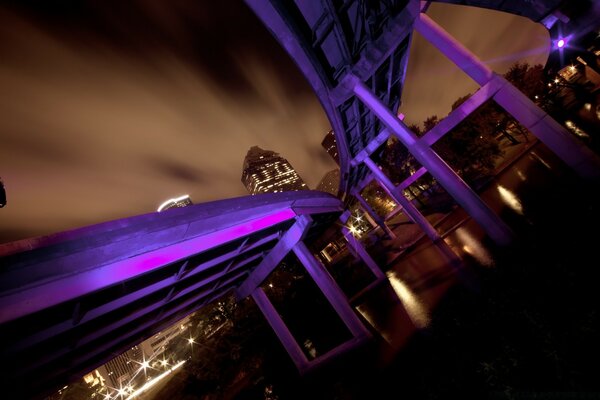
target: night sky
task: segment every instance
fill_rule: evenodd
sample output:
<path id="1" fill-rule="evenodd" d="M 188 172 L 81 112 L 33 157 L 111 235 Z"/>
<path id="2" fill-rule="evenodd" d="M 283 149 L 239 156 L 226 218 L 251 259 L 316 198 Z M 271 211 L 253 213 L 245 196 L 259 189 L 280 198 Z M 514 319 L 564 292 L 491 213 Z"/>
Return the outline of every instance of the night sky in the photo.
<path id="1" fill-rule="evenodd" d="M 319 103 L 294 64 L 242 1 L 139 0 L 135 1 L 76 1 L 0 3 L 0 175 L 7 189 L 8 205 L 0 211 L 0 243 L 154 211 L 163 200 L 186 193 L 197 203 L 248 194 L 240 181 L 243 158 L 253 144 L 283 154 L 312 189 L 335 165 L 319 144 L 330 127 Z M 427 13 L 500 73 L 516 60 L 544 64 L 549 50 L 549 38 L 544 28 L 522 18 L 490 11 L 435 4 Z M 401 110 L 409 122 L 418 123 L 431 114 L 446 116 L 454 99 L 476 89 L 475 85 L 419 37 L 414 37 Z"/>

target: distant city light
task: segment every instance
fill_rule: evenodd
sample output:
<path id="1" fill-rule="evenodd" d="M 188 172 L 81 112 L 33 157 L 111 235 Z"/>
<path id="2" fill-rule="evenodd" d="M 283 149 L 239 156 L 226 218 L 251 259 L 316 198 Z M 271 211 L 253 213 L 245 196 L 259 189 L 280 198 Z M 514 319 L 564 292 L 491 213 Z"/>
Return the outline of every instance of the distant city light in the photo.
<path id="1" fill-rule="evenodd" d="M 170 199 L 161 204 L 158 208 L 157 211 L 160 212 L 166 207 L 172 204 L 174 204 L 180 202 L 184 200 L 189 199 L 190 196 L 186 194 L 187 195 L 185 195 L 175 198 Z"/>
<path id="2" fill-rule="evenodd" d="M 155 385 L 161 380 L 180 367 L 185 363 L 185 361 L 181 361 L 173 366 L 173 367 L 154 378 L 147 382 L 140 388 L 131 393 L 127 399 L 128 400 L 133 399 L 137 397 Z"/>

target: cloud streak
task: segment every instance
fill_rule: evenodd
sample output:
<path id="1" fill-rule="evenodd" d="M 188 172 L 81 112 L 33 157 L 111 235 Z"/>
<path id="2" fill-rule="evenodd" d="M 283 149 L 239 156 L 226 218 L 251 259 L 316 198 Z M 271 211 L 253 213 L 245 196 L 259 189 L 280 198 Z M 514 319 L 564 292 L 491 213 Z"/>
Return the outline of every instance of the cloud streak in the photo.
<path id="1" fill-rule="evenodd" d="M 336 166 L 319 144 L 330 126 L 314 94 L 289 58 L 243 3 L 178 1 L 78 2 L 63 9 L 45 2 L 24 1 L 11 8 L 0 5 L 0 125 L 0 172 L 8 191 L 8 206 L 0 211 L 0 242 L 4 242 L 154 211 L 163 200 L 186 193 L 197 203 L 247 194 L 240 181 L 243 158 L 253 144 L 278 152 L 287 158 L 311 188 L 315 188 L 324 174 Z M 448 110 L 453 100 L 473 88 L 449 89 L 453 75 L 441 61 L 434 61 L 416 40 L 404 94 L 407 119 L 419 122 L 424 116 Z M 523 39 L 524 49 L 505 48 L 507 31 L 523 29 L 505 22 L 496 35 L 500 52 L 486 52 L 480 56 L 491 61 L 540 44 Z M 480 33 L 472 34 L 472 46 L 486 50 L 490 42 L 479 42 Z"/>

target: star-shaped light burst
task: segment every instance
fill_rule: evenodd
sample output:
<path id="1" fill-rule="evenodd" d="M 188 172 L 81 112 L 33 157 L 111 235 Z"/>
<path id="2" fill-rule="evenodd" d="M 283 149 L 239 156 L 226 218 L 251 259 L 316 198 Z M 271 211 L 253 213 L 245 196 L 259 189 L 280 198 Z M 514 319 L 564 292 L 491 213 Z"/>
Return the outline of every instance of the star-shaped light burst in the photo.
<path id="1" fill-rule="evenodd" d="M 121 397 L 122 398 L 128 394 L 126 386 L 124 389 L 122 386 L 118 389 L 117 390 L 117 395 Z"/>
<path id="2" fill-rule="evenodd" d="M 167 367 L 169 365 L 167 360 L 165 358 L 163 353 L 163 357 L 161 361 L 160 359 L 160 365 L 163 367 Z"/>
<path id="3" fill-rule="evenodd" d="M 145 375 L 146 375 L 147 369 L 150 368 L 151 368 L 149 361 L 145 359 L 145 354 L 143 354 L 143 357 L 142 362 L 141 362 L 134 360 L 133 361 L 140 365 L 140 367 L 138 371 L 139 372 L 143 370 Z"/>

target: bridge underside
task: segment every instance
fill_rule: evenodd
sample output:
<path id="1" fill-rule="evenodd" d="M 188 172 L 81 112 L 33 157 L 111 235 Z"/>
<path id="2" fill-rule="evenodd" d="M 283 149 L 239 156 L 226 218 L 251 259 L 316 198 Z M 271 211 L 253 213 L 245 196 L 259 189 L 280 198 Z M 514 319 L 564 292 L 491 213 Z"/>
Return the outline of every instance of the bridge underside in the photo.
<path id="1" fill-rule="evenodd" d="M 250 6 L 296 62 L 315 91 L 328 116 L 337 139 L 341 175 L 340 196 L 344 201 L 319 192 L 293 192 L 231 199 L 129 218 L 42 238 L 32 239 L 0 246 L 0 334 L 2 357 L 11 360 L 11 369 L 2 379 L 38 395 L 99 365 L 224 294 L 234 290 L 238 298 L 253 297 L 300 371 L 312 367 L 260 288 L 261 283 L 289 252 L 295 253 L 350 331 L 354 340 L 340 347 L 346 349 L 368 334 L 326 270 L 312 255 L 303 242 L 340 218 L 349 197 L 355 196 L 364 183 L 374 178 L 433 241 L 441 239 L 438 232 L 403 195 L 403 188 L 428 171 L 497 243 L 510 243 L 512 232 L 432 149 L 431 145 L 488 99 L 493 99 L 581 175 L 596 180 L 600 179 L 600 161 L 578 143 L 555 121 L 453 39 L 423 13 L 429 3 L 412 0 L 320 0 L 316 1 L 246 0 Z M 419 32 L 479 84 L 482 88 L 424 136 L 416 137 L 396 115 L 405 75 L 412 30 Z M 550 29 L 573 27 L 575 21 L 598 20 L 598 2 L 576 2 L 588 5 L 589 14 L 564 15 L 569 2 L 556 0 L 443 1 L 508 11 L 543 23 Z M 391 135 L 399 139 L 423 167 L 398 186 L 392 184 L 372 158 Z M 378 279 L 382 274 L 359 243 L 342 227 L 350 247 L 364 259 Z"/>

